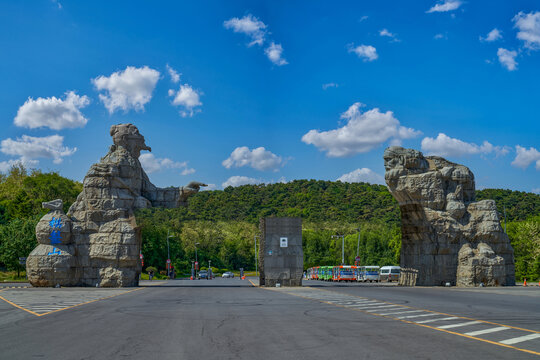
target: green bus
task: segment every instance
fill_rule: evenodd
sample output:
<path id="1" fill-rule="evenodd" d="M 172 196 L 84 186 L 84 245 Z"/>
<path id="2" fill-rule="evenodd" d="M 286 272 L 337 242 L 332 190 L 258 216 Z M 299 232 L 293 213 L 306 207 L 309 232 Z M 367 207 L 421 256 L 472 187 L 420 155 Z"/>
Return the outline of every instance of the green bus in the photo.
<path id="1" fill-rule="evenodd" d="M 333 276 L 333 266 L 321 266 L 319 272 L 319 280 L 330 281 L 332 280 Z"/>

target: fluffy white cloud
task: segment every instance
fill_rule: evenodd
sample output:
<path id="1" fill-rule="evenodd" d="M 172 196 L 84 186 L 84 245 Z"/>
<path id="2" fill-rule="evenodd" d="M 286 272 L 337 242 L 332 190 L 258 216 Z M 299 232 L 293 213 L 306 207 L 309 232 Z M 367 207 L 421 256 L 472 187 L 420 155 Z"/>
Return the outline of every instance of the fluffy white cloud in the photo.
<path id="1" fill-rule="evenodd" d="M 249 166 L 255 169 L 263 171 L 270 170 L 277 171 L 282 163 L 282 158 L 265 149 L 264 147 L 259 147 L 252 150 L 245 146 L 241 147 L 237 147 L 226 160 L 221 163 L 225 168 L 229 169 L 234 167 L 239 168 L 237 167 Z"/>
<path id="2" fill-rule="evenodd" d="M 514 23 L 514 27 L 518 29 L 517 38 L 525 42 L 525 47 L 532 50 L 536 50 L 540 49 L 540 11 L 537 11 L 526 14 L 520 11 L 512 20 Z"/>
<path id="3" fill-rule="evenodd" d="M 436 4 L 428 10 L 426 11 L 427 13 L 440 12 L 444 12 L 453 11 L 457 9 L 462 5 L 462 1 L 458 0 L 444 0 L 443 2 Z"/>
<path id="4" fill-rule="evenodd" d="M 348 51 L 349 53 L 353 52 L 360 58 L 364 60 L 362 61 L 373 61 L 377 59 L 378 55 L 376 51 L 376 48 L 370 45 L 360 45 L 356 47 L 352 45 L 350 45 Z"/>
<path id="5" fill-rule="evenodd" d="M 482 37 L 482 36 L 479 37 L 480 41 L 493 42 L 497 40 L 502 39 L 501 31 L 500 31 L 496 28 L 495 28 L 489 32 L 486 37 Z"/>
<path id="6" fill-rule="evenodd" d="M 281 44 L 275 44 L 274 42 L 270 42 L 272 43 L 265 49 L 265 53 L 270 61 L 276 65 L 280 66 L 288 64 L 288 62 L 283 58 L 282 57 L 283 48 L 282 48 Z"/>
<path id="7" fill-rule="evenodd" d="M 106 91 L 106 94 L 99 94 L 100 99 L 111 114 L 118 109 L 126 111 L 130 109 L 140 110 L 144 110 L 144 105 L 151 100 L 153 91 L 160 76 L 159 72 L 146 66 L 139 68 L 128 66 L 125 70 L 121 71 L 115 72 L 108 77 L 101 75 L 91 81 L 98 91 Z"/>
<path id="8" fill-rule="evenodd" d="M 515 59 L 517 55 L 517 51 L 511 51 L 503 48 L 499 48 L 497 52 L 498 58 L 500 63 L 510 71 L 513 71 L 517 69 L 517 63 Z"/>
<path id="9" fill-rule="evenodd" d="M 180 79 L 181 74 L 180 74 L 174 69 L 167 64 L 166 67 L 166 68 L 173 83 L 177 83 L 181 80 Z"/>
<path id="10" fill-rule="evenodd" d="M 77 148 L 70 148 L 63 146 L 63 141 L 64 137 L 59 135 L 54 135 L 43 137 L 35 137 L 24 135 L 22 137 L 15 140 L 10 138 L 3 140 L 0 144 L 0 149 L 4 154 L 19 156 L 21 161 L 30 161 L 39 158 L 46 158 L 53 159 L 54 164 L 58 164 L 63 161 L 63 157 L 71 155 L 76 152 Z"/>
<path id="11" fill-rule="evenodd" d="M 39 97 L 35 100 L 30 98 L 20 107 L 14 120 L 14 124 L 21 127 L 34 128 L 47 127 L 56 130 L 60 130 L 66 128 L 84 127 L 89 120 L 83 116 L 80 110 L 90 103 L 88 96 L 78 96 L 75 92 L 71 91 L 66 93 L 64 99 L 54 97 L 46 98 Z"/>
<path id="12" fill-rule="evenodd" d="M 359 153 L 365 153 L 390 140 L 393 145 L 399 145 L 402 139 L 414 138 L 422 133 L 418 131 L 401 126 L 399 121 L 395 118 L 393 112 L 389 111 L 383 113 L 377 108 L 372 109 L 362 113 L 359 108 L 364 105 L 358 102 L 349 107 L 349 109 L 341 115 L 341 119 L 347 120 L 347 124 L 337 129 L 328 131 L 311 130 L 302 137 L 302 141 L 307 144 L 311 144 L 323 151 L 327 151 L 327 156 L 332 157 L 341 157 L 350 156 Z"/>
<path id="13" fill-rule="evenodd" d="M 187 162 L 177 162 L 172 160 L 168 158 L 157 158 L 151 153 L 145 153 L 140 155 L 139 160 L 142 166 L 147 173 L 152 173 L 160 171 L 167 169 L 182 169 L 182 175 L 192 174 L 196 171 L 187 167 Z"/>
<path id="14" fill-rule="evenodd" d="M 445 39 L 447 38 L 446 35 L 442 34 L 443 33 L 439 33 L 435 35 L 434 34 L 434 39 L 438 40 L 441 39 Z"/>
<path id="15" fill-rule="evenodd" d="M 363 182 L 375 184 L 385 184 L 384 177 L 376 173 L 368 168 L 360 168 L 348 173 L 344 174 L 336 180 L 339 181 L 353 183 Z"/>
<path id="16" fill-rule="evenodd" d="M 518 145 L 515 148 L 517 154 L 511 165 L 522 168 L 527 168 L 531 163 L 535 162 L 535 166 L 537 170 L 540 170 L 540 152 L 535 148 L 531 147 L 527 149 Z"/>
<path id="17" fill-rule="evenodd" d="M 229 186 L 235 187 L 243 185 L 252 184 L 260 184 L 264 182 L 262 181 L 257 179 L 244 176 L 232 176 L 223 183 L 222 182 L 222 187 L 225 188 Z"/>
<path id="18" fill-rule="evenodd" d="M 387 37 L 391 38 L 393 42 L 397 42 L 401 41 L 395 36 L 397 35 L 390 32 L 385 28 L 379 31 L 379 35 L 383 37 Z"/>
<path id="19" fill-rule="evenodd" d="M 199 112 L 201 110 L 196 108 L 203 105 L 200 99 L 200 93 L 195 90 L 188 84 L 183 84 L 185 85 L 180 85 L 180 90 L 176 91 L 172 89 L 169 90 L 169 96 L 174 96 L 172 103 L 174 105 L 183 107 L 183 110 L 179 111 L 182 117 L 189 117 L 193 116 L 195 112 Z"/>
<path id="20" fill-rule="evenodd" d="M 20 160 L 12 160 L 4 161 L 0 162 L 0 173 L 5 173 L 9 172 L 12 167 L 15 166 L 22 165 L 27 169 L 34 167 L 38 165 L 39 161 L 35 160 L 23 160 L 25 161 L 18 159 Z"/>
<path id="21" fill-rule="evenodd" d="M 260 45 L 264 44 L 266 31 L 267 26 L 261 21 L 257 18 L 252 15 L 253 14 L 249 14 L 240 19 L 235 17 L 228 20 L 224 22 L 224 27 L 227 29 L 231 29 L 237 33 L 241 33 L 245 34 L 250 37 L 252 41 L 247 46 L 251 46 L 255 44 Z"/>
<path id="22" fill-rule="evenodd" d="M 325 90 L 329 88 L 334 87 L 336 88 L 340 86 L 339 85 L 335 83 L 327 83 L 322 85 L 322 89 Z"/>
<path id="23" fill-rule="evenodd" d="M 485 140 L 480 146 L 473 143 L 468 143 L 458 139 L 450 137 L 443 133 L 439 133 L 436 138 L 425 137 L 421 143 L 422 150 L 426 152 L 430 155 L 436 155 L 444 157 L 459 157 L 478 154 L 485 154 L 494 153 L 498 156 L 506 155 L 509 151 L 507 147 L 494 146 Z"/>
<path id="24" fill-rule="evenodd" d="M 196 172 L 196 170 L 192 168 L 185 168 L 181 173 L 181 175 L 188 175 L 192 174 Z"/>

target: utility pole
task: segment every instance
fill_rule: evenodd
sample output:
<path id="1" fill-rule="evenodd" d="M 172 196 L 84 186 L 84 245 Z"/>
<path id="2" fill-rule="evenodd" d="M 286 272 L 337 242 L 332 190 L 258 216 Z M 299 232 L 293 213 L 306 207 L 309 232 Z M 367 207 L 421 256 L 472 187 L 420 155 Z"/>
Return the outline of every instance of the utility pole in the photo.
<path id="1" fill-rule="evenodd" d="M 344 256 L 344 235 L 333 235 L 330 237 L 337 239 L 341 238 L 342 240 L 342 261 L 341 265 L 345 265 Z"/>
<path id="2" fill-rule="evenodd" d="M 359 226 L 356 230 L 358 231 L 358 235 L 357 250 L 356 256 L 358 259 L 359 255 L 359 251 L 360 237 L 360 232 L 361 230 Z"/>

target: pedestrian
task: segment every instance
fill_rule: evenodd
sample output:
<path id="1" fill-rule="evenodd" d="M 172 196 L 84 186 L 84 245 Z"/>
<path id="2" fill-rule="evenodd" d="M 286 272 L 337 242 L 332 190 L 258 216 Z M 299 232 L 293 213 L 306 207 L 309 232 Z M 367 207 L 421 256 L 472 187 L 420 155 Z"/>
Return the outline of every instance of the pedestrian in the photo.
<path id="1" fill-rule="evenodd" d="M 151 269 L 148 273 L 149 275 L 149 280 L 151 281 L 154 275 L 153 269 L 152 271 Z"/>

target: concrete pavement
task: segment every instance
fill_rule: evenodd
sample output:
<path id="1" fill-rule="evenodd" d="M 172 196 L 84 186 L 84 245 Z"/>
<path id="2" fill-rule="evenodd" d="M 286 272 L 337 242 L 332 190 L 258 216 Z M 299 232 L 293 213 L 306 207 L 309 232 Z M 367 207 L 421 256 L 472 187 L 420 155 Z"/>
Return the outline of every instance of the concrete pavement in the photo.
<path id="1" fill-rule="evenodd" d="M 0 359 L 26 359 L 33 358 L 56 359 L 186 359 L 199 358 L 222 359 L 333 359 L 340 358 L 371 359 L 447 359 L 464 358 L 487 359 L 530 359 L 540 356 L 540 317 L 539 300 L 540 292 L 521 292 L 530 289 L 506 288 L 465 290 L 454 288 L 402 288 L 372 284 L 331 284 L 308 280 L 303 288 L 266 289 L 254 287 L 247 280 L 234 279 L 180 280 L 143 282 L 141 290 L 129 289 L 0 289 L 0 297 L 12 300 L 0 302 Z M 34 302 L 71 303 L 86 290 L 86 300 L 93 291 L 94 299 L 76 306 L 38 316 L 14 306 L 19 299 L 31 298 Z M 518 342 L 500 343 L 511 338 Z"/>

